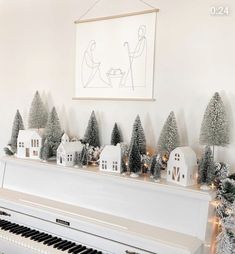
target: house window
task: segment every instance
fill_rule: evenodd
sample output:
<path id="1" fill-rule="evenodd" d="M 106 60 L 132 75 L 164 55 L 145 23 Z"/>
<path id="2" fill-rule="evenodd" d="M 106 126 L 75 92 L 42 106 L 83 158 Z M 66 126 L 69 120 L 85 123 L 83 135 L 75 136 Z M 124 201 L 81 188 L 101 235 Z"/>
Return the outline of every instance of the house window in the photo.
<path id="1" fill-rule="evenodd" d="M 31 147 L 39 147 L 39 140 L 35 139 L 32 139 L 31 142 Z"/>
<path id="2" fill-rule="evenodd" d="M 67 155 L 67 161 L 72 161 L 72 154 L 68 154 L 70 155 Z"/>
<path id="3" fill-rule="evenodd" d="M 183 180 L 185 177 L 184 173 L 182 176 Z"/>
<path id="4" fill-rule="evenodd" d="M 180 168 L 178 167 L 173 167 L 172 176 L 172 180 L 179 182 L 180 182 Z"/>
<path id="5" fill-rule="evenodd" d="M 103 170 L 107 170 L 107 161 L 102 160 L 102 168 Z"/>
<path id="6" fill-rule="evenodd" d="M 33 156 L 38 156 L 38 151 L 33 151 Z"/>
<path id="7" fill-rule="evenodd" d="M 180 161 L 180 154 L 176 153 L 175 155 L 175 159 L 176 161 Z"/>
<path id="8" fill-rule="evenodd" d="M 19 147 L 25 148 L 24 147 L 24 142 L 19 142 Z"/>
<path id="9" fill-rule="evenodd" d="M 118 169 L 118 162 L 117 161 L 113 161 L 113 171 L 117 171 Z"/>

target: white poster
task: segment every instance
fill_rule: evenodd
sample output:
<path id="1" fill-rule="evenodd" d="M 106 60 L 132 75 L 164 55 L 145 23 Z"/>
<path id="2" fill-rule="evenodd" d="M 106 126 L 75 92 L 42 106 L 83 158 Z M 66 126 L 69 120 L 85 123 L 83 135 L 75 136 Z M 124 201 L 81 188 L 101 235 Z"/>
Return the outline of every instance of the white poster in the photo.
<path id="1" fill-rule="evenodd" d="M 153 99 L 154 69 L 155 34 L 156 20 L 156 12 L 153 12 L 144 14 L 128 16 L 85 22 L 76 24 L 76 77 L 75 98 L 108 99 Z"/>

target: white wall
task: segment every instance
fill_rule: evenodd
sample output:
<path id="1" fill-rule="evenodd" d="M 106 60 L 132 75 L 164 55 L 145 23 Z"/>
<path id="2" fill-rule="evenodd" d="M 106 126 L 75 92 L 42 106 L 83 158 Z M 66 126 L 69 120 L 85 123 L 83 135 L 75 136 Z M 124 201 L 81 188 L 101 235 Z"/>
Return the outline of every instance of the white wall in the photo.
<path id="1" fill-rule="evenodd" d="M 72 135 L 83 136 L 90 113 L 94 108 L 100 122 L 101 135 L 103 144 L 109 143 L 111 131 L 115 120 L 119 123 L 127 142 L 130 138 L 133 121 L 137 114 L 140 114 L 146 133 L 148 144 L 154 147 L 165 119 L 171 110 L 175 110 L 183 144 L 190 144 L 199 154 L 201 149 L 198 143 L 198 139 L 201 121 L 206 105 L 215 91 L 221 92 L 232 118 L 235 118 L 235 35 L 234 31 L 235 23 L 235 1 L 197 0 L 149 0 L 148 2 L 160 9 L 157 27 L 156 80 L 155 84 L 156 102 L 83 101 L 72 101 L 74 85 L 75 26 L 73 22 L 95 1 L 89 0 L 0 0 L 0 106 L 1 121 L 0 144 L 1 150 L 7 142 L 10 136 L 12 122 L 16 109 L 19 108 L 26 122 L 27 114 L 34 93 L 37 88 L 42 94 L 44 99 L 49 99 L 49 108 L 53 104 L 57 107 L 63 126 Z M 230 147 L 217 149 L 218 159 L 228 162 L 235 167 L 235 142 L 233 137 Z M 230 6 L 231 14 L 227 17 L 213 17 L 209 15 L 209 7 L 222 4 Z M 109 0 L 109 9 L 113 7 L 118 0 Z M 134 5 L 135 0 L 129 0 L 129 7 Z"/>

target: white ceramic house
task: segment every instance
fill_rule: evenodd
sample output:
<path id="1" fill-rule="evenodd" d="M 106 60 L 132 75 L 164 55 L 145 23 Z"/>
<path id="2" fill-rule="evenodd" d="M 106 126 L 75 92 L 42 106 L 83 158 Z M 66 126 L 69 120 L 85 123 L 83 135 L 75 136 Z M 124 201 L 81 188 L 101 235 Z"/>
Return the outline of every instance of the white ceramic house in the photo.
<path id="1" fill-rule="evenodd" d="M 20 158 L 39 159 L 40 157 L 40 152 L 42 144 L 42 138 L 44 130 L 45 129 L 29 129 L 27 130 L 20 130 L 19 133 L 17 141 L 17 157 Z"/>
<path id="2" fill-rule="evenodd" d="M 167 181 L 175 183 L 184 186 L 189 186 L 197 184 L 197 160 L 195 152 L 189 147 L 178 147 L 171 152 L 170 155 L 167 166 Z"/>
<path id="3" fill-rule="evenodd" d="M 76 153 L 78 153 L 79 154 L 82 150 L 83 146 L 80 141 L 73 142 L 69 142 L 69 138 L 67 134 L 65 133 L 62 137 L 61 139 L 61 143 L 58 148 L 57 151 L 57 163 L 58 165 L 67 166 L 74 166 L 75 162 Z"/>
<path id="4" fill-rule="evenodd" d="M 120 173 L 121 171 L 121 148 L 119 144 L 115 145 L 117 146 L 111 145 L 106 145 L 102 151 L 100 155 L 100 163 L 99 168 L 101 171 L 110 172 Z"/>

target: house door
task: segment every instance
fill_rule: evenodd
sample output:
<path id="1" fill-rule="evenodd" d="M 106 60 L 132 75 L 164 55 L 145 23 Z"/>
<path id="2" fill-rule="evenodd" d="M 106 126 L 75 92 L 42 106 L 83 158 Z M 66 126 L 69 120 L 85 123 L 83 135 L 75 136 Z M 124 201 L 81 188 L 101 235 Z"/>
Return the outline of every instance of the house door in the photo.
<path id="1" fill-rule="evenodd" d="M 30 157 L 30 155 L 29 148 L 26 148 L 25 150 L 26 154 L 25 152 L 25 157 Z"/>
<path id="2" fill-rule="evenodd" d="M 62 156 L 60 156 L 60 164 L 62 164 Z"/>
<path id="3" fill-rule="evenodd" d="M 178 167 L 173 167 L 172 176 L 172 180 L 179 182 L 180 182 L 180 168 Z"/>

